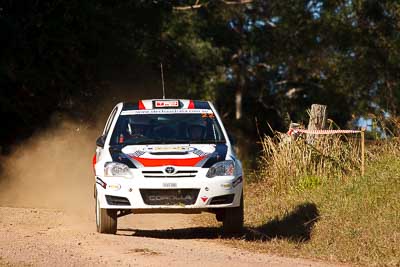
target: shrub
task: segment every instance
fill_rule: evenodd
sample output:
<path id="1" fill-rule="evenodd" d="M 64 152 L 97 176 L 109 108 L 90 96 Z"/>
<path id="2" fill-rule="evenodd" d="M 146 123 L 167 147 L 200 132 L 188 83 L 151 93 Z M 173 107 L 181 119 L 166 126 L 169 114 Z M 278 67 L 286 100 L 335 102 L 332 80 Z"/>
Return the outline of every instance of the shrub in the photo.
<path id="1" fill-rule="evenodd" d="M 280 133 L 276 133 L 274 137 L 265 136 L 262 141 L 263 155 L 260 160 L 262 168 L 260 169 L 261 179 L 267 183 L 275 190 L 279 191 L 284 191 L 290 188 L 315 186 L 324 182 L 328 179 L 342 179 L 346 176 L 359 171 L 361 163 L 360 139 L 353 136 L 335 135 L 321 136 L 315 140 L 313 144 L 309 144 L 302 136 L 296 139 L 290 139 L 286 136 Z"/>

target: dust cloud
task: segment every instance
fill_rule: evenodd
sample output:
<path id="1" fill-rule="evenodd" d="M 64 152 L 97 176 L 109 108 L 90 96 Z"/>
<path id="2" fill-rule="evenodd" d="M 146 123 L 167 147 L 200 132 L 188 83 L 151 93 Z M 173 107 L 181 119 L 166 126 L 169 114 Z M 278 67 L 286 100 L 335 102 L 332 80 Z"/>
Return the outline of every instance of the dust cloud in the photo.
<path id="1" fill-rule="evenodd" d="M 93 196 L 94 184 L 94 174 L 92 168 L 92 158 L 96 148 L 95 141 L 100 134 L 113 107 L 119 102 L 127 101 L 132 102 L 142 99 L 161 98 L 161 85 L 158 79 L 148 78 L 149 74 L 145 75 L 141 73 L 134 75 L 129 71 L 119 73 L 119 77 L 114 77 L 109 88 L 102 97 L 101 101 L 94 101 L 89 108 L 95 116 L 94 122 L 88 123 L 79 122 L 69 119 L 61 119 L 64 114 L 54 114 L 52 121 L 46 129 L 39 132 L 12 149 L 12 153 L 5 157 L 0 156 L 1 169 L 0 174 L 0 206 L 18 207 L 51 208 L 64 210 L 79 215 L 94 215 L 94 200 Z M 173 91 L 168 90 L 168 96 L 172 97 Z"/>
<path id="2" fill-rule="evenodd" d="M 34 135 L 26 141 L 13 149 L 12 153 L 3 160 L 3 170 L 0 181 L 0 206 L 20 207 L 53 208 L 76 212 L 88 212 L 93 206 L 93 193 L 94 177 L 91 162 L 95 149 L 95 139 L 100 132 L 99 127 L 91 127 L 69 120 L 64 120 Z"/>

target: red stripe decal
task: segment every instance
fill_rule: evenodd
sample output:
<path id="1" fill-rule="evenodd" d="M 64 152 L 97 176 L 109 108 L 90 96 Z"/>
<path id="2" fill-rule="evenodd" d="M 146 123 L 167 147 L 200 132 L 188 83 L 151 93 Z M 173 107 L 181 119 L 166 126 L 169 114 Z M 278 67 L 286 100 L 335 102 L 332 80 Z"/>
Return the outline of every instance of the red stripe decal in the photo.
<path id="1" fill-rule="evenodd" d="M 168 165 L 179 166 L 194 166 L 200 161 L 204 158 L 204 156 L 202 157 L 193 158 L 177 159 L 151 159 L 147 158 L 131 157 L 142 164 L 143 166 L 148 167 L 164 166 Z"/>
<path id="2" fill-rule="evenodd" d="M 139 110 L 141 110 L 146 109 L 142 101 L 140 99 L 138 105 L 139 106 Z"/>
<path id="3" fill-rule="evenodd" d="M 194 109 L 195 108 L 194 103 L 193 99 L 192 101 L 191 99 L 188 106 L 188 109 Z"/>
<path id="4" fill-rule="evenodd" d="M 94 155 L 92 159 L 92 166 L 94 173 L 95 171 L 95 165 L 97 161 L 96 153 L 94 153 Z"/>

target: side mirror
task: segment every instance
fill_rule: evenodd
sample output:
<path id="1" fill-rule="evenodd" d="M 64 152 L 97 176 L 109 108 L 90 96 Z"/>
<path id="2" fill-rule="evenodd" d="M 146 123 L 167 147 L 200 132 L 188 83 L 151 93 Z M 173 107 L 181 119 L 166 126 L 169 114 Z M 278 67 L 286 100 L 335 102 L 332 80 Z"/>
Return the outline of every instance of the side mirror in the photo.
<path id="1" fill-rule="evenodd" d="M 105 137 L 107 136 L 103 135 L 99 137 L 96 141 L 96 145 L 99 147 L 103 148 L 105 144 Z"/>
<path id="2" fill-rule="evenodd" d="M 232 146 L 235 146 L 236 142 L 235 138 L 231 135 L 229 133 L 228 136 L 230 142 Z"/>

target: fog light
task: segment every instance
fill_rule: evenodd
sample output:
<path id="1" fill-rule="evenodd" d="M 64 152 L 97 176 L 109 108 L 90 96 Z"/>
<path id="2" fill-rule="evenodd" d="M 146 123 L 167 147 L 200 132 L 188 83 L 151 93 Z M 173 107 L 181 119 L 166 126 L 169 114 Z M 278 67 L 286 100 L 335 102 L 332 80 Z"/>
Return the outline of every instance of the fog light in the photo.
<path id="1" fill-rule="evenodd" d="M 116 191 L 120 190 L 121 189 L 121 185 L 117 184 L 110 184 L 108 185 L 108 189 L 110 189 Z"/>
<path id="2" fill-rule="evenodd" d="M 224 183 L 226 184 L 221 184 L 221 187 L 225 189 L 231 189 L 232 188 L 232 184 L 230 183 Z"/>

